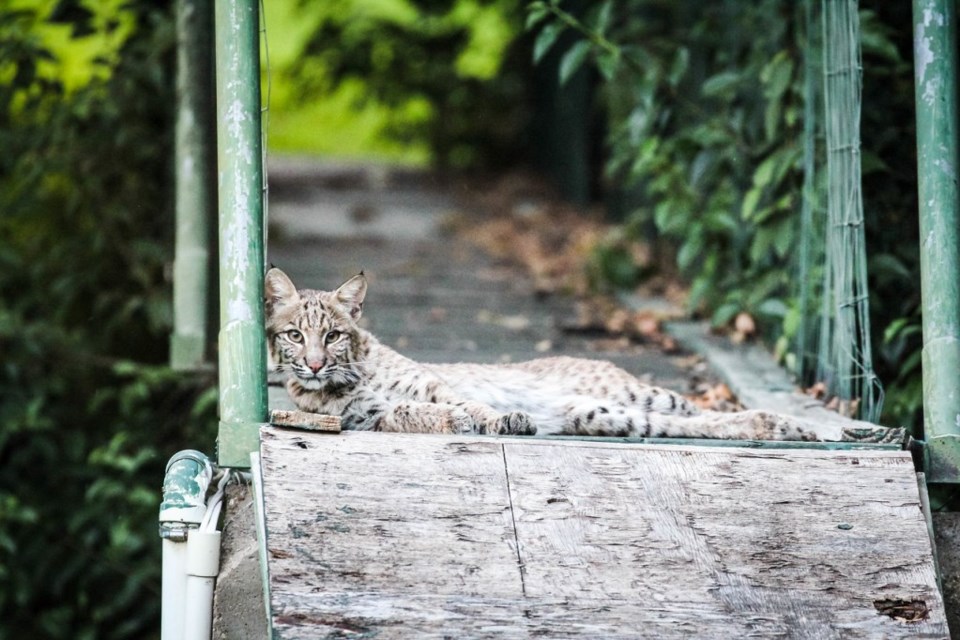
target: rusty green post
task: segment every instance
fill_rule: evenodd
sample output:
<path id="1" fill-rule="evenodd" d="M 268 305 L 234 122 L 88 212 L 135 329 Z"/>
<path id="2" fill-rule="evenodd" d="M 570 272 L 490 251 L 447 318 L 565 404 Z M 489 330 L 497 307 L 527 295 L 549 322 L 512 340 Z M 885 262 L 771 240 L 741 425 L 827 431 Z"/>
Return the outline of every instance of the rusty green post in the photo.
<path id="1" fill-rule="evenodd" d="M 258 7 L 256 0 L 217 0 L 215 14 L 216 32 L 217 111 L 219 204 L 220 296 L 219 373 L 220 425 L 218 439 L 218 457 L 220 466 L 249 467 L 249 453 L 259 450 L 259 428 L 267 419 L 266 361 L 263 316 L 264 239 L 263 228 L 262 155 L 259 52 Z"/>
<path id="2" fill-rule="evenodd" d="M 932 483 L 960 483 L 960 218 L 957 181 L 958 175 L 956 88 L 956 13 L 954 0 L 913 0 L 914 23 L 915 85 L 918 165 L 919 213 L 921 252 L 921 284 L 923 319 L 923 382 L 927 480 Z"/>
<path id="3" fill-rule="evenodd" d="M 213 203 L 208 170 L 211 165 L 212 96 L 210 87 L 212 56 L 211 42 L 212 6 L 209 0 L 178 0 L 176 4 L 177 50 L 176 92 L 177 98 L 177 113 L 175 127 L 175 202 L 176 230 L 173 272 L 173 329 L 170 346 L 170 364 L 175 370 L 190 370 L 199 368 L 205 363 L 208 331 L 210 231 Z"/>

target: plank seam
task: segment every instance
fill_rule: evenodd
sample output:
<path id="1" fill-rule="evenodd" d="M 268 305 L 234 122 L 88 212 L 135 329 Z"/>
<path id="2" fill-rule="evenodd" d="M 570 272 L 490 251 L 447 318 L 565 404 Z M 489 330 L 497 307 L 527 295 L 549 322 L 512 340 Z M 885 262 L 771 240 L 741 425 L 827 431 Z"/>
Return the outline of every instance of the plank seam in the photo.
<path id="1" fill-rule="evenodd" d="M 516 518 L 512 497 L 510 477 L 505 445 L 501 442 L 500 446 L 503 460 L 509 509 L 510 511 L 512 528 L 514 539 L 521 584 L 521 589 L 525 599 L 527 596 L 525 578 L 524 564 L 521 555 Z"/>

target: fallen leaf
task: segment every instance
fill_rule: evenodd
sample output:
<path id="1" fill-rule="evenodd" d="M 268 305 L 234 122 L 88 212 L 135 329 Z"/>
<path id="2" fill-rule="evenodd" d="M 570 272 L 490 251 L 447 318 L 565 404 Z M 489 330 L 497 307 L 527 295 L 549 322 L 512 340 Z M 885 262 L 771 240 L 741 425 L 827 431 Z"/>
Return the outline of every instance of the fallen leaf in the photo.
<path id="1" fill-rule="evenodd" d="M 630 315 L 628 311 L 622 308 L 617 308 L 607 317 L 604 323 L 607 332 L 615 334 L 621 334 L 626 332 L 628 328 L 628 324 L 630 320 Z"/>
<path id="2" fill-rule="evenodd" d="M 826 383 L 822 381 L 819 381 L 804 390 L 805 394 L 816 399 L 822 399 L 826 397 L 827 393 L 827 388 Z"/>
<path id="3" fill-rule="evenodd" d="M 648 337 L 658 335 L 661 331 L 661 324 L 659 320 L 651 315 L 642 312 L 635 315 L 634 322 L 635 330 L 639 335 Z"/>
<path id="4" fill-rule="evenodd" d="M 742 334 L 747 337 L 752 336 L 756 331 L 756 324 L 751 315 L 745 312 L 741 312 L 735 317 L 734 324 L 735 331 Z"/>
<path id="5" fill-rule="evenodd" d="M 705 388 L 697 395 L 687 396 L 695 405 L 704 410 L 727 412 L 741 410 L 742 406 L 727 385 L 723 383 L 719 383 L 714 385 L 705 385 Z"/>

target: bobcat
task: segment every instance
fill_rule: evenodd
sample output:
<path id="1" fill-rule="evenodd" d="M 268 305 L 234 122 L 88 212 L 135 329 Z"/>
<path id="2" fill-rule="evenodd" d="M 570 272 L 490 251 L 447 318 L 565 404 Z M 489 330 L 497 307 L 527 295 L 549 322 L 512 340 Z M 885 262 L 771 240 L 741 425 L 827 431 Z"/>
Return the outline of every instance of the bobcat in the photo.
<path id="1" fill-rule="evenodd" d="M 345 429 L 388 431 L 392 432 L 568 435 L 795 440 L 815 440 L 815 435 L 791 418 L 762 411 L 727 413 L 701 411 L 678 393 L 645 384 L 609 362 L 567 357 L 550 357 L 517 364 L 424 364 L 407 358 L 379 342 L 372 334 L 358 325 L 368 284 L 362 272 L 333 291 L 297 290 L 287 274 L 273 267 L 265 278 L 266 330 L 272 362 L 289 375 L 285 386 L 297 407 L 303 411 L 340 415 Z"/>

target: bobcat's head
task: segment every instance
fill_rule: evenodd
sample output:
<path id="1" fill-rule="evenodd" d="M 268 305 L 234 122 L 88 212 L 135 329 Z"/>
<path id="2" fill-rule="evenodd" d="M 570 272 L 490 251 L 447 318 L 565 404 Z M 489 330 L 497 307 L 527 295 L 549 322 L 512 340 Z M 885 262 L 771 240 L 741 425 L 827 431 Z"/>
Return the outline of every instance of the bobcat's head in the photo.
<path id="1" fill-rule="evenodd" d="M 356 362 L 360 341 L 356 322 L 360 319 L 367 283 L 362 273 L 350 279 L 334 291 L 297 290 L 288 276 L 278 268 L 271 268 L 265 277 L 265 325 L 270 357 L 278 369 L 292 373 L 303 388 L 314 390 L 338 388 L 355 384 L 362 376 L 362 363 Z"/>

